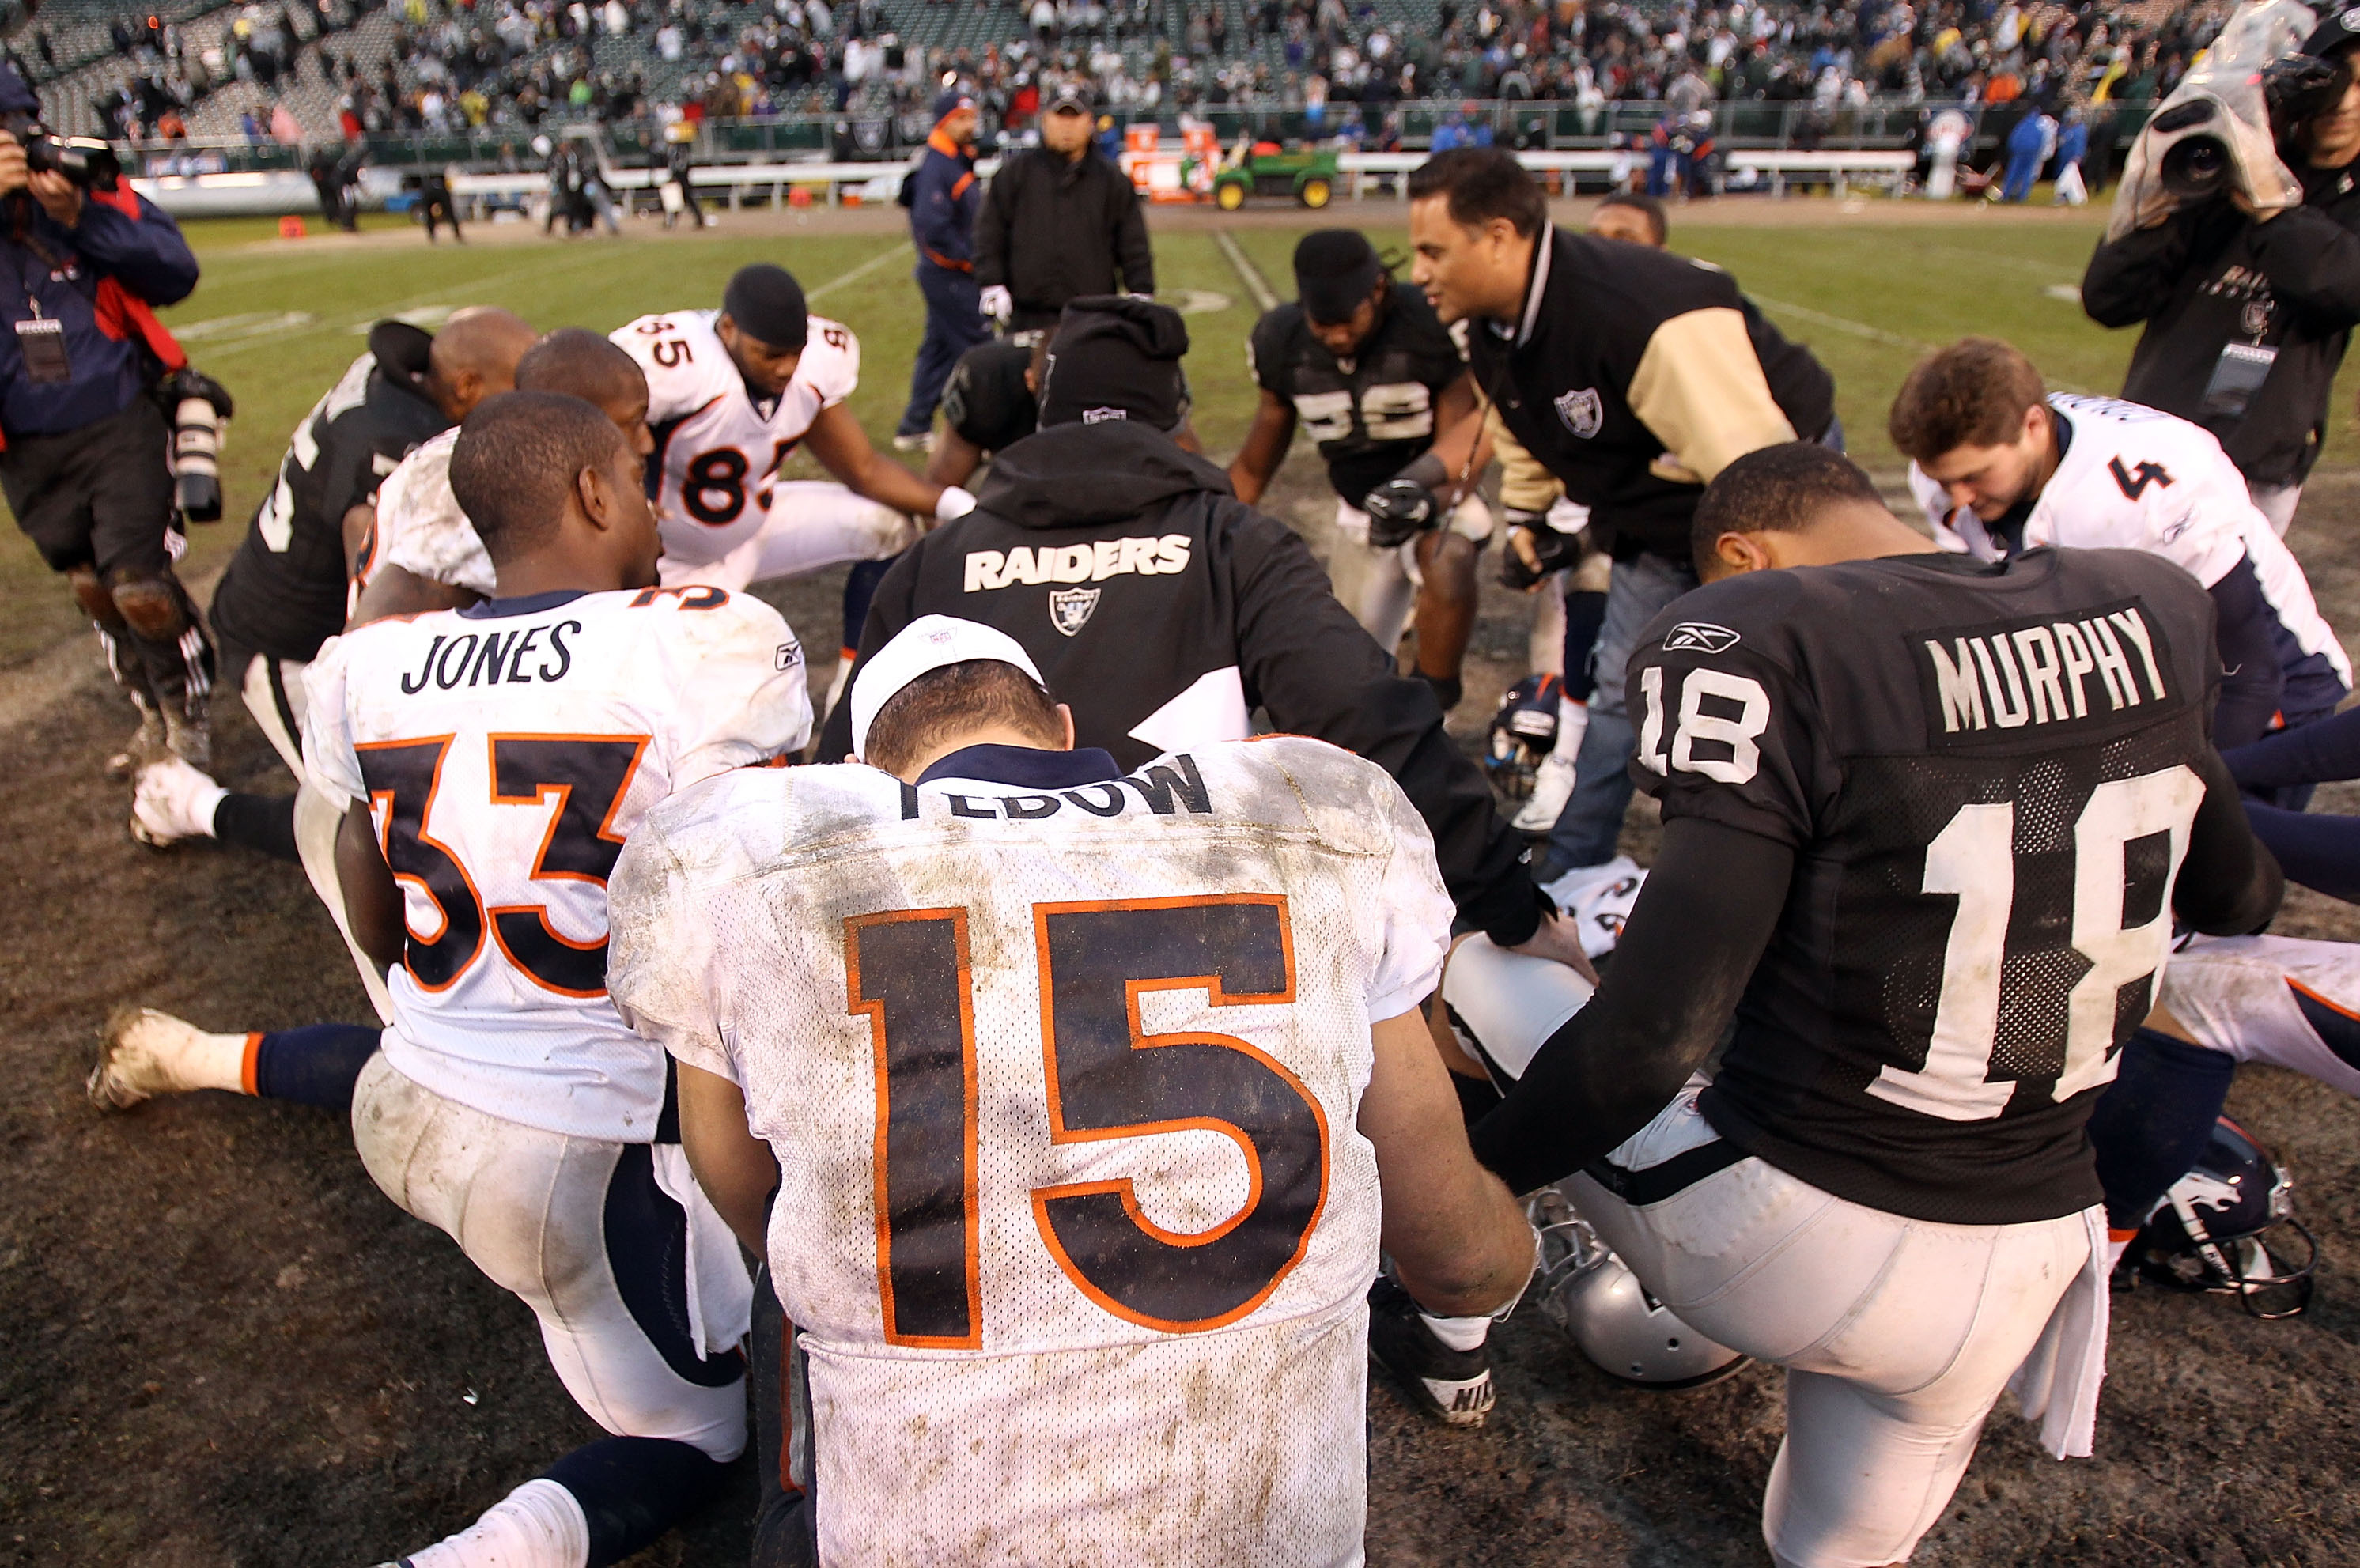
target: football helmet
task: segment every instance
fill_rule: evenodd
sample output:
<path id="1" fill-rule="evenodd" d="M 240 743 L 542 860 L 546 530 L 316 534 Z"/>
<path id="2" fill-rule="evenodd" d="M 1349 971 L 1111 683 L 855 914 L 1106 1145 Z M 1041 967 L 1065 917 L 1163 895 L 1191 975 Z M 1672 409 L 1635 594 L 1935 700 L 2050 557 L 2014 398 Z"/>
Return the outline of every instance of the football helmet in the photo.
<path id="1" fill-rule="evenodd" d="M 2193 1168 L 2173 1183 L 2149 1215 L 2125 1255 L 2139 1273 L 2170 1289 L 2234 1293 L 2248 1314 L 2265 1319 L 2289 1317 L 2305 1311 L 2312 1294 L 2316 1247 L 2314 1237 L 2292 1214 L 2290 1173 L 2239 1126 L 2225 1116 L 2218 1118 L 2207 1148 Z M 2267 1237 L 2279 1231 L 2276 1248 Z"/>
<path id="2" fill-rule="evenodd" d="M 1545 673 L 1526 676 L 1504 693 L 1489 726 L 1484 759 L 1487 775 L 1508 813 L 1530 797 L 1535 769 L 1555 747 L 1559 725 L 1559 703 L 1564 691 L 1561 676 Z"/>
<path id="3" fill-rule="evenodd" d="M 1698 1388 L 1732 1375 L 1746 1364 L 1748 1357 L 1698 1333 L 1648 1293 L 1634 1273 L 1602 1242 L 1554 1186 L 1535 1193 L 1527 1209 L 1541 1236 L 1541 1266 L 1530 1288 L 1544 1313 L 1563 1329 L 1590 1360 L 1607 1375 L 1633 1387 L 1667 1392 Z"/>

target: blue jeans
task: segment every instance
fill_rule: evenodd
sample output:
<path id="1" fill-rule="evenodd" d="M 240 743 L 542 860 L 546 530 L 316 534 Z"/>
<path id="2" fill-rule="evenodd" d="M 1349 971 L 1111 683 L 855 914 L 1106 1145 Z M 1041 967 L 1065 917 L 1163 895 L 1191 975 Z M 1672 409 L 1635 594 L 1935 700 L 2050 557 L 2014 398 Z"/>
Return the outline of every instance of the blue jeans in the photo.
<path id="1" fill-rule="evenodd" d="M 942 267 L 922 258 L 913 273 L 927 308 L 926 331 L 912 368 L 911 397 L 895 433 L 913 436 L 930 429 L 946 379 L 961 355 L 990 336 L 979 309 L 979 289 L 971 274 Z"/>
<path id="2" fill-rule="evenodd" d="M 1576 787 L 1551 832 L 1546 855 L 1535 875 L 1544 882 L 1574 868 L 1600 865 L 1612 858 L 1633 787 L 1627 767 L 1635 747 L 1635 733 L 1625 710 L 1624 671 L 1643 631 L 1666 606 L 1699 584 L 1688 564 L 1647 552 L 1612 564 L 1604 617 L 1590 659 L 1595 686 L 1589 702 L 1589 719 L 1577 757 Z"/>

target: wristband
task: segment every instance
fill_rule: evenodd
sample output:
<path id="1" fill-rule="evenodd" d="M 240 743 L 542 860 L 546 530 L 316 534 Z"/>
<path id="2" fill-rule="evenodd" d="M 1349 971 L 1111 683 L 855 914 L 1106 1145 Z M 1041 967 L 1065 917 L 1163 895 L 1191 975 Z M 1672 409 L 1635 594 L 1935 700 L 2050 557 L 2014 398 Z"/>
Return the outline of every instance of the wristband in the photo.
<path id="1" fill-rule="evenodd" d="M 1449 480 L 1449 473 L 1440 459 L 1429 451 L 1413 461 L 1394 475 L 1395 481 L 1405 481 L 1429 491 L 1439 491 Z"/>
<path id="2" fill-rule="evenodd" d="M 973 495 L 958 485 L 945 485 L 934 504 L 934 515 L 938 522 L 946 523 L 964 516 L 974 509 L 977 503 Z"/>

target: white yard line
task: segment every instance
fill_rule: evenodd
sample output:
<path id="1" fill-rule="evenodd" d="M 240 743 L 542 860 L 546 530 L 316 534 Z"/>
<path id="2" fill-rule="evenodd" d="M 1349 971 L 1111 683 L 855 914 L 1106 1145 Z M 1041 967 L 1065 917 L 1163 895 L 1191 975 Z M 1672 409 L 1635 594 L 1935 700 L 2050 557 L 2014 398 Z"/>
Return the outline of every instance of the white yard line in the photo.
<path id="1" fill-rule="evenodd" d="M 1249 294 L 1253 298 L 1258 310 L 1265 313 L 1277 307 L 1280 301 L 1258 267 L 1247 256 L 1228 232 L 1216 230 L 1214 236 L 1216 245 L 1237 273 Z"/>
<path id="2" fill-rule="evenodd" d="M 904 241 L 805 292 L 806 302 L 813 301 L 850 284 L 912 251 L 911 242 Z"/>

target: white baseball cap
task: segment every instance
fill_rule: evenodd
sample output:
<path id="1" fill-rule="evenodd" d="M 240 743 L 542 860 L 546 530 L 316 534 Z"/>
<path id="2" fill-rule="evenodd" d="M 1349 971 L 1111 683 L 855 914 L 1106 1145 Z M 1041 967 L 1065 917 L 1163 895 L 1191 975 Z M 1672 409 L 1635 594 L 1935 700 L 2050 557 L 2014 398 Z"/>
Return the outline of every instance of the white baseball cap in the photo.
<path id="1" fill-rule="evenodd" d="M 972 660 L 994 660 L 1018 667 L 1036 683 L 1046 685 L 1035 663 L 1019 642 L 998 629 L 963 618 L 933 614 L 917 618 L 890 639 L 862 668 L 851 685 L 850 708 L 853 755 L 863 756 L 871 723 L 885 704 L 912 681 L 935 670 Z"/>

